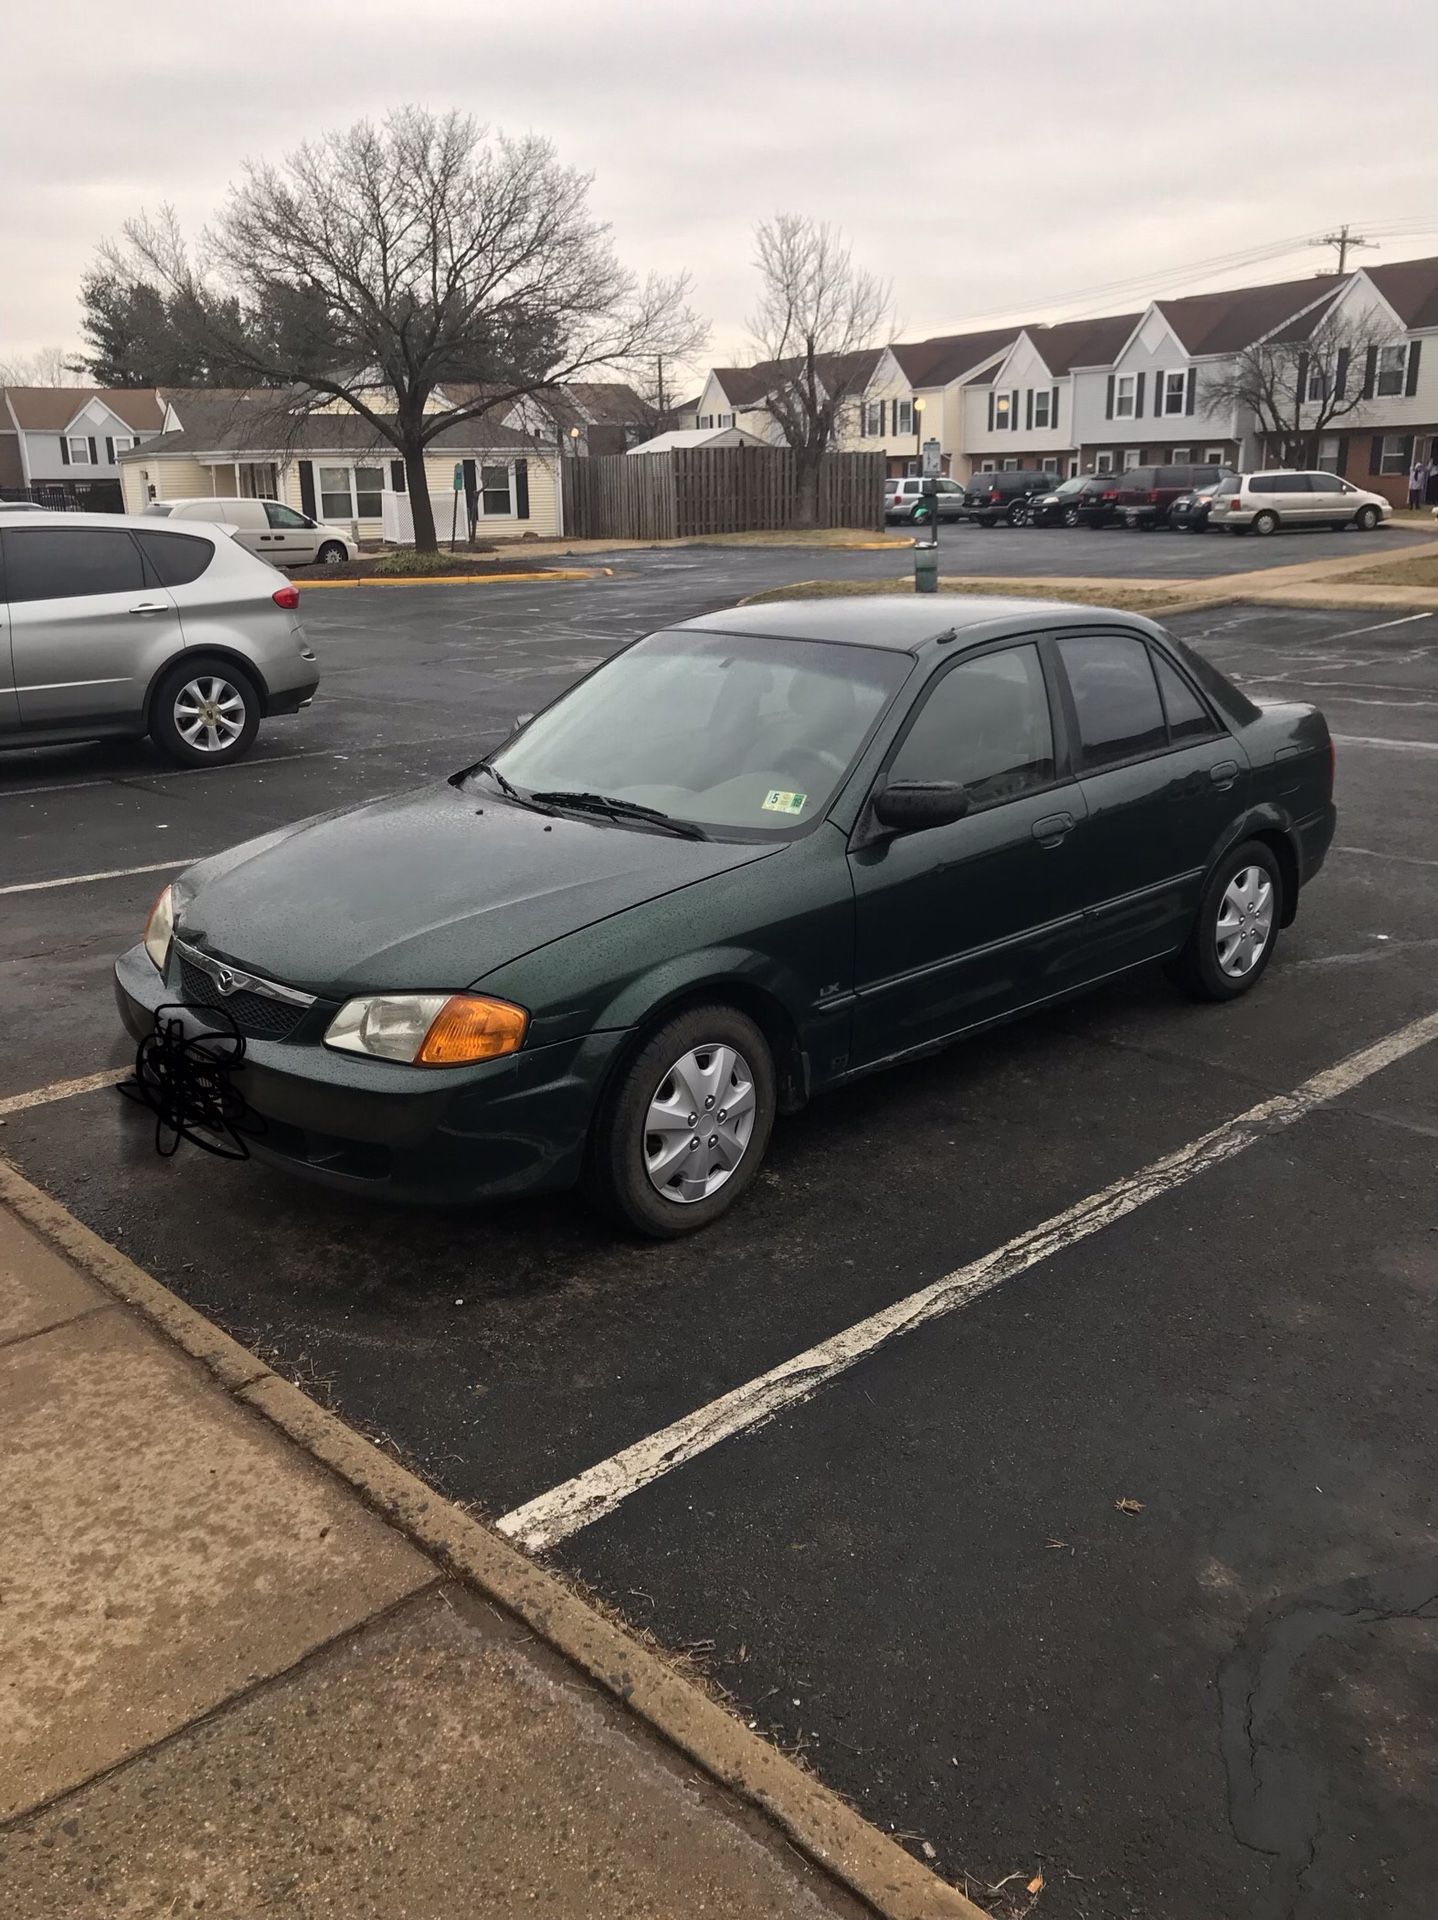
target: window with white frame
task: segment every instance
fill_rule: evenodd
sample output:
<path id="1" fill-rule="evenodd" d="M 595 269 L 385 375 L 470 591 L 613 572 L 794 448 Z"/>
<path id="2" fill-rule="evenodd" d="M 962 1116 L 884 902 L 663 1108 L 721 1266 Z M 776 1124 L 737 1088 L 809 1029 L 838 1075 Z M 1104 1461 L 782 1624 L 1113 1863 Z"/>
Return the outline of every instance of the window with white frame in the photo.
<path id="1" fill-rule="evenodd" d="M 1116 418 L 1133 418 L 1135 414 L 1137 386 L 1137 374 L 1118 374 L 1115 383 L 1114 412 Z"/>
<path id="2" fill-rule="evenodd" d="M 511 490 L 511 467 L 507 464 L 484 464 L 480 470 L 480 511 L 485 516 L 510 515 L 513 510 Z"/>
<path id="3" fill-rule="evenodd" d="M 1007 391 L 994 393 L 994 430 L 1001 431 L 1009 429 L 1012 423 L 1011 397 Z"/>
<path id="4" fill-rule="evenodd" d="M 1187 370 L 1181 369 L 1177 371 L 1164 371 L 1160 410 L 1163 415 L 1183 415 L 1187 410 Z"/>
<path id="5" fill-rule="evenodd" d="M 721 413 L 717 416 L 717 424 L 720 429 L 732 428 L 735 423 L 735 415 L 731 412 Z"/>
<path id="6" fill-rule="evenodd" d="M 711 415 L 704 415 L 699 417 L 697 424 L 700 429 L 707 430 L 712 428 L 714 424 L 714 417 Z"/>
<path id="7" fill-rule="evenodd" d="M 1380 472 L 1386 475 L 1404 474 L 1408 471 L 1413 441 L 1410 436 L 1388 435 L 1383 437 L 1381 445 Z"/>
<path id="8" fill-rule="evenodd" d="M 1225 448 L 1221 447 L 1206 447 L 1204 458 L 1206 464 L 1224 464 L 1227 458 Z"/>
<path id="9" fill-rule="evenodd" d="M 1126 449 L 1123 456 L 1123 467 L 1125 471 L 1134 468 L 1141 464 L 1142 452 L 1140 448 Z"/>
<path id="10" fill-rule="evenodd" d="M 913 407 L 910 399 L 894 401 L 894 430 L 897 435 L 906 435 L 914 431 Z"/>
<path id="11" fill-rule="evenodd" d="M 882 437 L 883 433 L 884 401 L 862 403 L 861 411 L 862 418 L 861 427 L 862 436 L 867 438 Z"/>
<path id="12" fill-rule="evenodd" d="M 384 489 L 384 469 L 377 466 L 325 465 L 318 468 L 321 518 L 326 521 L 348 521 L 354 519 L 380 519 L 382 515 L 382 496 Z"/>
<path id="13" fill-rule="evenodd" d="M 1033 425 L 1035 429 L 1047 429 L 1054 424 L 1051 417 L 1052 390 L 1046 387 L 1033 390 Z"/>
<path id="14" fill-rule="evenodd" d="M 1191 447 L 1174 447 L 1169 453 L 1169 463 L 1176 465 L 1192 464 L 1193 459 Z"/>
<path id="15" fill-rule="evenodd" d="M 1060 470 L 1060 462 L 1057 456 L 1045 456 L 1040 463 L 1042 471 L 1058 476 Z"/>
<path id="16" fill-rule="evenodd" d="M 1321 402 L 1325 399 L 1327 389 L 1326 370 L 1321 360 L 1315 359 L 1309 365 L 1306 382 L 1305 397 L 1309 402 Z"/>
<path id="17" fill-rule="evenodd" d="M 90 444 L 87 436 L 68 436 L 69 464 L 91 464 Z"/>
<path id="18" fill-rule="evenodd" d="M 1380 396 L 1389 397 L 1401 395 L 1404 390 L 1408 349 L 1406 343 L 1379 347 L 1376 362 L 1375 392 Z"/>
<path id="19" fill-rule="evenodd" d="M 1001 469 L 1005 472 L 1010 472 L 1019 470 L 1019 460 L 1015 457 L 1010 457 L 1003 460 Z"/>
<path id="20" fill-rule="evenodd" d="M 984 459 L 981 464 L 980 471 L 984 473 L 993 473 L 996 469 L 996 462 L 992 459 Z"/>
<path id="21" fill-rule="evenodd" d="M 1109 473 L 1113 471 L 1114 463 L 1114 455 L 1109 451 L 1101 451 L 1095 457 L 1094 469 L 1095 473 Z"/>
<path id="22" fill-rule="evenodd" d="M 1068 460 L 1068 478 L 1078 477 L 1080 470 L 1080 461 L 1075 455 Z"/>

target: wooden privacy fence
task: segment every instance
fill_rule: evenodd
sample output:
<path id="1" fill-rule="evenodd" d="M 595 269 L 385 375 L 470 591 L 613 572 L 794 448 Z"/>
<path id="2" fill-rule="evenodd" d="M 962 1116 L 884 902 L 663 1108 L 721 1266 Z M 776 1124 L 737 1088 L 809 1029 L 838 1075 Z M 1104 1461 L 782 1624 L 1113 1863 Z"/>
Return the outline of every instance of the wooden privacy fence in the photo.
<path id="1" fill-rule="evenodd" d="M 797 468 L 794 452 L 782 447 L 682 448 L 666 453 L 577 457 L 562 461 L 564 530 L 571 538 L 674 539 L 706 534 L 785 529 L 795 525 Z M 880 528 L 883 524 L 884 455 L 875 452 L 826 454 L 820 471 L 817 522 L 820 527 Z"/>

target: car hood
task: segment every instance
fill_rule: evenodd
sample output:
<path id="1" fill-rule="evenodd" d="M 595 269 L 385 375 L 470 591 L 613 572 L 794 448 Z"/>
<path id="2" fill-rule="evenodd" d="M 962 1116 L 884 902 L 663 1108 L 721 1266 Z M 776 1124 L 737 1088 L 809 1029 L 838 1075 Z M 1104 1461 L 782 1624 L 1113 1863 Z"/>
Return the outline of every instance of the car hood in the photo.
<path id="1" fill-rule="evenodd" d="M 624 910 L 778 851 L 774 845 L 705 841 L 524 810 L 481 788 L 458 789 L 446 782 L 301 822 L 200 863 L 181 876 L 178 932 L 185 941 L 261 975 L 328 997 L 386 989 L 461 989 L 532 950 Z"/>

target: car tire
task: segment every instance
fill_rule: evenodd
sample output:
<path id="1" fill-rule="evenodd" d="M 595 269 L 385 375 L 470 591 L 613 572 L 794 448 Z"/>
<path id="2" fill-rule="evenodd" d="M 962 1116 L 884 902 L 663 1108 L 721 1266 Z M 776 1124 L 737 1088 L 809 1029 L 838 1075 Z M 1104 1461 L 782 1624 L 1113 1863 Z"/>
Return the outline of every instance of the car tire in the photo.
<path id="1" fill-rule="evenodd" d="M 1365 532 L 1371 532 L 1378 526 L 1381 517 L 1378 509 L 1369 504 L 1358 510 L 1353 519 L 1353 524 L 1358 531 Z"/>
<path id="2" fill-rule="evenodd" d="M 161 752 L 181 765 L 210 767 L 228 764 L 242 757 L 253 743 L 261 717 L 262 699 L 254 677 L 228 660 L 199 658 L 180 661 L 165 674 L 156 687 L 150 707 L 149 734 Z"/>
<path id="3" fill-rule="evenodd" d="M 1020 500 L 1014 502 L 1008 509 L 1005 518 L 1007 525 L 1015 528 L 1027 526 L 1032 518 L 1030 506 L 1026 500 Z"/>
<path id="4" fill-rule="evenodd" d="M 1185 991 L 1196 999 L 1217 1002 L 1235 999 L 1258 983 L 1271 959 L 1284 913 L 1283 882 L 1277 859 L 1266 843 L 1250 839 L 1226 853 L 1210 874 L 1187 945 L 1169 963 L 1170 974 Z"/>
<path id="5" fill-rule="evenodd" d="M 755 1022 L 735 1008 L 718 1002 L 686 1009 L 658 1025 L 628 1062 L 606 1097 L 591 1134 L 586 1180 L 591 1196 L 615 1218 L 646 1237 L 667 1240 L 699 1231 L 730 1210 L 757 1176 L 767 1150 L 776 1109 L 776 1075 L 769 1046 Z M 726 1088 L 748 1102 L 737 1126 L 726 1113 L 728 1133 L 719 1130 Z M 684 1196 L 678 1183 L 713 1183 L 716 1173 L 723 1176 L 706 1192 Z M 672 1178 L 666 1181 L 665 1148 L 677 1149 Z M 651 1125 L 656 1117 L 683 1119 L 684 1127 Z M 727 1074 L 727 1080 L 705 1090 L 705 1074 Z M 685 1090 L 693 1102 L 686 1114 L 679 1111 Z M 696 1147 L 685 1146 L 689 1125 L 693 1125 Z M 716 1131 L 704 1136 L 706 1110 Z"/>
<path id="6" fill-rule="evenodd" d="M 1062 524 L 1067 528 L 1076 528 L 1080 522 L 1079 510 L 1075 508 L 1066 508 L 1062 514 Z"/>
<path id="7" fill-rule="evenodd" d="M 1270 510 L 1262 510 L 1255 514 L 1249 530 L 1261 537 L 1270 536 L 1277 531 L 1280 523 L 1278 515 Z"/>
<path id="8" fill-rule="evenodd" d="M 334 566 L 345 564 L 349 557 L 346 548 L 338 542 L 327 541 L 319 549 L 316 555 L 316 564 L 323 566 Z"/>

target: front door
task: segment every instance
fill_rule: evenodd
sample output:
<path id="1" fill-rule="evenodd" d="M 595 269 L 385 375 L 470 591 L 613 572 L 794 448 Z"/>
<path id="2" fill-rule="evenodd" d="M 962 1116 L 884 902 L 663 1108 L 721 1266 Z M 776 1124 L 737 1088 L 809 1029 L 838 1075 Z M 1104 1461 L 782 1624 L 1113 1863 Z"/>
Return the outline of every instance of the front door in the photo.
<path id="1" fill-rule="evenodd" d="M 2 537 L 11 628 L 11 653 L 21 724 L 59 727 L 140 715 L 153 661 L 180 644 L 179 616 L 169 592 L 147 583 L 138 545 L 123 528 L 77 527 L 7 528 Z"/>
<path id="2" fill-rule="evenodd" d="M 961 781 L 970 794 L 971 812 L 956 823 L 857 846 L 849 855 L 856 900 L 856 1007 L 853 1064 L 872 1065 L 985 1022 L 1043 996 L 1052 954 L 1083 927 L 1076 841 L 1082 841 L 1084 803 L 1079 787 L 1061 770 L 1039 647 L 1027 643 L 1003 646 L 956 662 L 930 685 L 880 781 Z"/>
<path id="3" fill-rule="evenodd" d="M 305 516 L 285 504 L 272 500 L 260 503 L 267 520 L 267 536 L 262 546 L 263 556 L 276 565 L 301 565 L 313 562 L 317 546 L 316 529 Z"/>
<path id="4" fill-rule="evenodd" d="M 1218 722 L 1196 689 L 1166 654 L 1133 634 L 1084 633 L 1060 637 L 1056 649 L 1061 662 L 1086 811 L 1086 897 L 1085 970 L 1092 978 L 1171 952 L 1182 944 L 1197 908 L 1203 880 L 1229 824 L 1241 810 L 1248 771 L 1244 752 Z"/>

